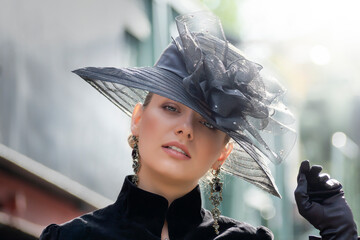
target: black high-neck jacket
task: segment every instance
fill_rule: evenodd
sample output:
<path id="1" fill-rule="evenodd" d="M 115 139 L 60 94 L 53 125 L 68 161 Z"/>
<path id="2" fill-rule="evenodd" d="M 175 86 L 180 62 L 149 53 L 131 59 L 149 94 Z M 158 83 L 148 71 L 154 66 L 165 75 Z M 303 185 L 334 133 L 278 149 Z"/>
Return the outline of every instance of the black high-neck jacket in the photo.
<path id="1" fill-rule="evenodd" d="M 51 224 L 42 233 L 40 240 L 152 240 L 160 240 L 162 228 L 166 219 L 168 224 L 169 240 L 210 240 L 214 239 L 218 240 L 222 239 L 227 240 L 269 240 L 273 239 L 273 235 L 267 228 L 263 227 L 256 228 L 248 224 L 236 221 L 230 218 L 222 216 L 219 221 L 220 226 L 218 235 L 216 235 L 213 226 L 213 219 L 211 213 L 201 207 L 201 198 L 200 191 L 198 186 L 186 195 L 173 201 L 168 208 L 168 201 L 163 197 L 143 190 L 132 184 L 130 176 L 126 177 L 121 191 L 115 203 L 104 208 L 81 216 L 61 225 Z"/>

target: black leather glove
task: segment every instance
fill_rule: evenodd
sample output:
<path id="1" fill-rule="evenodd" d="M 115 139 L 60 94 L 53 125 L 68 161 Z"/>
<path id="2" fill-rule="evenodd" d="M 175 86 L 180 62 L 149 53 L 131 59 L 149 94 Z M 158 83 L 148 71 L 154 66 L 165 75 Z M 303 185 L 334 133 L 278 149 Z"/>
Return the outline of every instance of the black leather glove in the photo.
<path id="1" fill-rule="evenodd" d="M 314 165 L 310 168 L 309 161 L 306 160 L 301 163 L 297 179 L 298 185 L 295 191 L 295 198 L 298 208 L 299 213 L 315 227 L 320 230 L 320 234 L 323 240 L 358 240 L 356 226 L 354 221 L 352 212 L 345 199 L 341 184 L 337 180 L 332 179 L 326 174 L 320 174 L 322 167 Z"/>

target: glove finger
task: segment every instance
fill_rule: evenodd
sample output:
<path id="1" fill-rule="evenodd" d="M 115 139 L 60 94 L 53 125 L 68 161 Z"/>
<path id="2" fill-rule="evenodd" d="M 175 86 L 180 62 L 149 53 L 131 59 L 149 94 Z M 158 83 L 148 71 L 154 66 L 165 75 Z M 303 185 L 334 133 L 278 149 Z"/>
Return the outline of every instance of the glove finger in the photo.
<path id="1" fill-rule="evenodd" d="M 325 185 L 327 189 L 331 189 L 342 188 L 341 184 L 340 183 L 340 182 L 335 179 L 330 179 L 326 181 L 326 185 Z"/>
<path id="2" fill-rule="evenodd" d="M 300 173 L 307 174 L 308 174 L 308 173 L 310 169 L 310 165 L 309 160 L 306 160 L 302 161 L 302 162 L 299 169 L 298 178 L 299 178 Z"/>
<path id="3" fill-rule="evenodd" d="M 309 177 L 314 178 L 318 177 L 320 173 L 322 170 L 322 166 L 318 165 L 313 165 L 310 169 L 309 173 Z"/>
<path id="4" fill-rule="evenodd" d="M 322 183 L 326 183 L 330 178 L 329 174 L 325 173 L 323 173 L 319 175 L 319 181 Z"/>
<path id="5" fill-rule="evenodd" d="M 294 192 L 296 202 L 298 206 L 299 211 L 300 213 L 305 206 L 306 206 L 309 199 L 309 197 L 307 191 L 307 182 L 305 174 L 301 173 L 299 173 L 297 182 L 298 184 Z"/>

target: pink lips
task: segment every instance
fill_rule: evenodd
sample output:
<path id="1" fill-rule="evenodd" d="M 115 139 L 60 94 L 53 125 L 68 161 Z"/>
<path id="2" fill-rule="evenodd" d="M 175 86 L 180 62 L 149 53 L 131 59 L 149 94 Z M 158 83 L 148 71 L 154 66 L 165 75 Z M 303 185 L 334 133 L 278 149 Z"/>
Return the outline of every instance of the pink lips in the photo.
<path id="1" fill-rule="evenodd" d="M 187 148 L 185 145 L 181 144 L 178 142 L 171 142 L 164 144 L 162 147 L 165 152 L 171 156 L 175 158 L 182 159 L 186 160 L 191 158 L 191 157 Z M 186 153 L 184 154 L 175 150 L 171 148 L 168 147 L 171 146 L 176 147 L 182 150 L 182 151 Z"/>

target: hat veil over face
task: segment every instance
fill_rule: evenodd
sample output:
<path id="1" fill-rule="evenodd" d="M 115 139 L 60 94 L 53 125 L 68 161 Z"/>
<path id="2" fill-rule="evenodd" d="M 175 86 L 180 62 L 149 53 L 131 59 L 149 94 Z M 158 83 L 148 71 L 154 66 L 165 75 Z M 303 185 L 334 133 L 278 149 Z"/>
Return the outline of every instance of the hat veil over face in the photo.
<path id="1" fill-rule="evenodd" d="M 143 102 L 148 92 L 154 93 L 184 104 L 200 114 L 213 126 L 229 135 L 236 143 L 232 154 L 222 167 L 224 171 L 242 178 L 247 181 L 276 196 L 280 196 L 273 178 L 267 164 L 270 162 L 279 163 L 287 156 L 294 144 L 296 136 L 295 131 L 287 126 L 293 122 L 293 116 L 282 103 L 281 98 L 285 91 L 281 85 L 274 79 L 266 79 L 260 74 L 261 66 L 246 59 L 237 48 L 227 42 L 219 19 L 207 11 L 198 13 L 178 16 L 176 19 L 179 35 L 163 52 L 155 66 L 151 67 L 127 68 L 99 68 L 89 67 L 73 71 L 89 83 L 123 111 L 130 116 L 133 108 L 139 102 Z"/>

